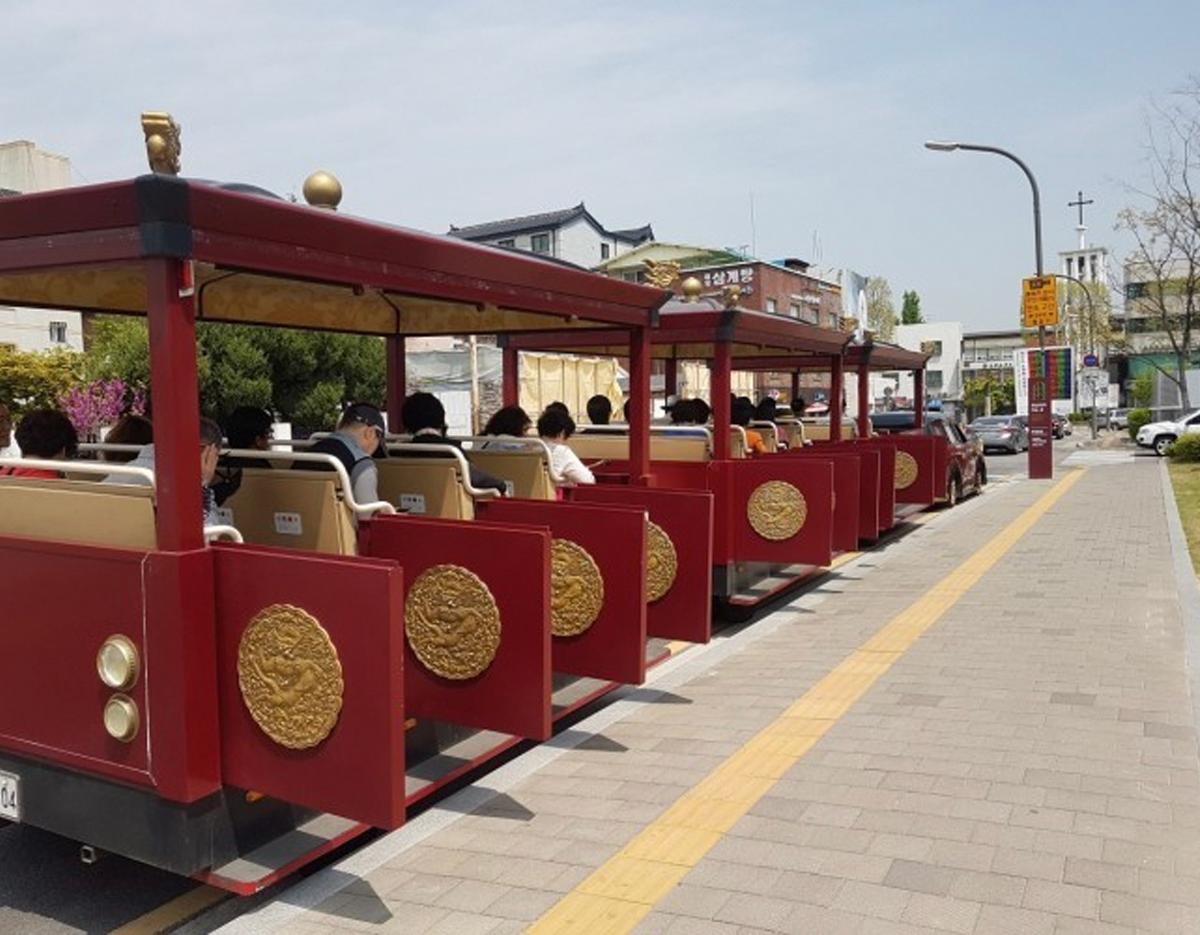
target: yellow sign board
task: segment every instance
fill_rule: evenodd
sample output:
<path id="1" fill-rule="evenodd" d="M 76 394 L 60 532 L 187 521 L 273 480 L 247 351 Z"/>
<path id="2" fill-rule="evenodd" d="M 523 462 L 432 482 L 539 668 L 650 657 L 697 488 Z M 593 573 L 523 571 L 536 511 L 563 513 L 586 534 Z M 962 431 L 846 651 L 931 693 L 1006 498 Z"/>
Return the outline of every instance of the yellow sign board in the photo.
<path id="1" fill-rule="evenodd" d="M 1044 327 L 1056 327 L 1059 323 L 1056 277 L 1044 276 L 1042 277 L 1028 277 L 1023 280 L 1022 311 L 1022 323 L 1024 328 Z"/>

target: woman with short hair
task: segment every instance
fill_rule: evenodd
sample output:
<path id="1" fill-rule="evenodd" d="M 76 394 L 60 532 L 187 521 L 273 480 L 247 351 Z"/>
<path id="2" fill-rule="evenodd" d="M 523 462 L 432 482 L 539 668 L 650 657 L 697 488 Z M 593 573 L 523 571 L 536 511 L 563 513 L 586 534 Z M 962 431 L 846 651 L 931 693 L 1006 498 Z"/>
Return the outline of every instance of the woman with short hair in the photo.
<path id="1" fill-rule="evenodd" d="M 27 413 L 21 420 L 16 430 L 16 440 L 23 458 L 47 460 L 65 460 L 74 458 L 78 450 L 78 435 L 70 420 L 61 412 L 51 409 L 35 409 Z M 10 476 L 54 479 L 62 477 L 61 472 L 47 469 L 18 466 L 0 467 L 0 476 Z"/>

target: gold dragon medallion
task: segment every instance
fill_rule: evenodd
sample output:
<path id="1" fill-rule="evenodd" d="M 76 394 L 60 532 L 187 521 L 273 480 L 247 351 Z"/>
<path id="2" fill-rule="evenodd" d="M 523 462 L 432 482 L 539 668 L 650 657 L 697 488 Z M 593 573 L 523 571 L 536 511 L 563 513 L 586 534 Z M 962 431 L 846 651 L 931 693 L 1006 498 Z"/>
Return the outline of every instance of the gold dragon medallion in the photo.
<path id="1" fill-rule="evenodd" d="M 238 679 L 243 700 L 254 721 L 274 742 L 291 749 L 306 749 L 321 743 L 336 725 L 342 707 L 344 686 L 342 667 L 336 649 L 327 632 L 312 615 L 293 605 L 273 604 L 257 613 L 241 635 L 238 651 Z"/>
<path id="2" fill-rule="evenodd" d="M 796 535 L 804 525 L 807 517 L 807 503 L 801 491 L 792 484 L 782 481 L 768 481 L 758 486 L 748 499 L 746 511 L 749 524 L 760 537 L 773 541 L 783 541 Z"/>
<path id="3" fill-rule="evenodd" d="M 604 603 L 604 583 L 599 567 L 587 550 L 571 540 L 554 538 L 551 547 L 551 619 L 553 636 L 572 637 L 586 632 L 598 618 Z"/>
<path id="4" fill-rule="evenodd" d="M 895 465 L 895 489 L 900 490 L 908 488 L 916 481 L 919 471 L 916 459 L 909 452 L 897 451 Z"/>
<path id="5" fill-rule="evenodd" d="M 660 526 L 647 519 L 647 545 L 646 596 L 648 603 L 653 603 L 664 597 L 671 589 L 675 581 L 678 569 L 678 560 L 675 547 L 669 535 Z"/>
<path id="6" fill-rule="evenodd" d="M 430 567 L 420 574 L 413 583 L 406 598 L 406 638 L 418 660 L 432 673 L 447 679 L 464 680 L 478 676 L 490 666 L 500 645 L 501 621 L 496 601 L 486 584 L 474 573 L 458 565 L 443 564 Z"/>

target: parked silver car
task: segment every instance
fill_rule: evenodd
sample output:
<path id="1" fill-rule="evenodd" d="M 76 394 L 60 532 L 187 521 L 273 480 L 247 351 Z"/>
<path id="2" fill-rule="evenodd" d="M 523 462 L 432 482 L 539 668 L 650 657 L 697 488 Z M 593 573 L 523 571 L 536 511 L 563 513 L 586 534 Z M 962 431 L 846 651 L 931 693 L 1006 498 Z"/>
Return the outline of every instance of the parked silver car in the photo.
<path id="1" fill-rule="evenodd" d="M 1011 453 L 1016 453 L 1027 450 L 1029 446 L 1027 429 L 1021 417 L 1011 415 L 979 417 L 968 426 L 979 438 L 985 450 L 1005 450 Z"/>

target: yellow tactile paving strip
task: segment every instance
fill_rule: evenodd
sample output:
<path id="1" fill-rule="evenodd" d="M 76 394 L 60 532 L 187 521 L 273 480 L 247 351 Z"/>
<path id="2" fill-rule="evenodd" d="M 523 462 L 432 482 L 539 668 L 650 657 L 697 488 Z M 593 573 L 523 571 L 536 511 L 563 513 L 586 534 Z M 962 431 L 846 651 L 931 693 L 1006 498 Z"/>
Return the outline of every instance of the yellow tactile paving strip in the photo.
<path id="1" fill-rule="evenodd" d="M 1077 482 L 1083 471 L 1075 471 L 1066 476 L 981 548 L 876 633 L 810 689 L 775 720 L 684 795 L 533 924 L 528 931 L 540 935 L 587 932 L 591 935 L 617 935 L 631 931 L 775 784 L 866 693 L 883 674 L 1020 540 L 1055 503 Z"/>

